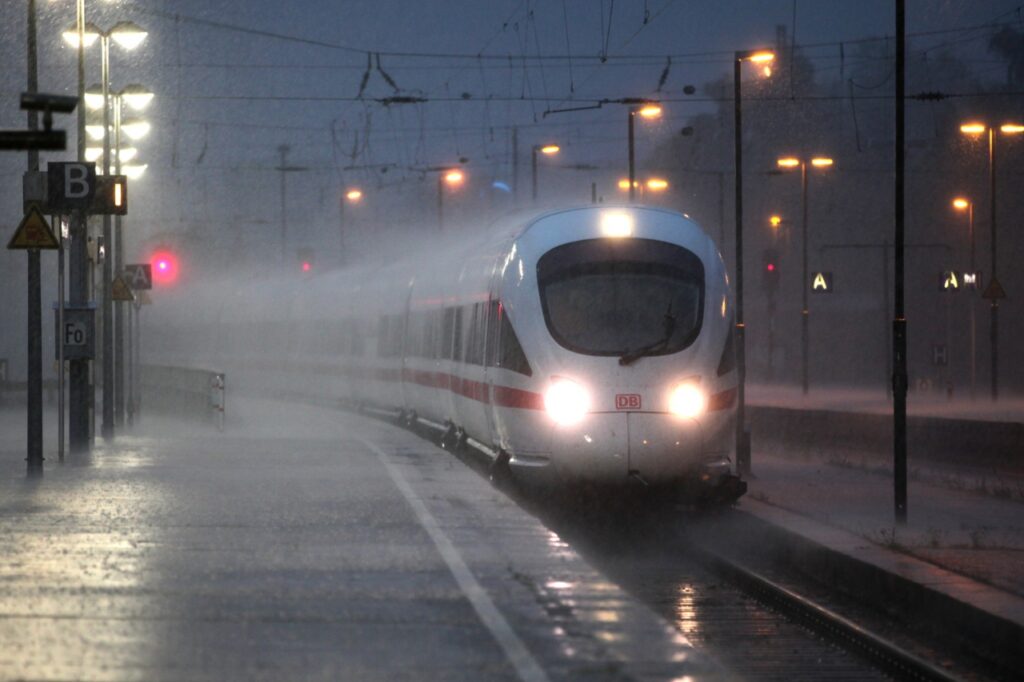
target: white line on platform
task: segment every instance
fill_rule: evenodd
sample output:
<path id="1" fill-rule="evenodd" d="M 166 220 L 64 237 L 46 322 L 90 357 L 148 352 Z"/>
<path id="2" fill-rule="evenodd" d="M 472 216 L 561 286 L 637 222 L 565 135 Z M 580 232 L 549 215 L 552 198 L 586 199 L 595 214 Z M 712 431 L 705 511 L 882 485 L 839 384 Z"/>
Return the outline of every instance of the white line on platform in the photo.
<path id="1" fill-rule="evenodd" d="M 364 445 L 376 454 L 396 486 L 400 490 L 422 526 L 426 530 L 462 591 L 470 602 L 480 619 L 504 651 L 523 682 L 548 682 L 548 677 L 469 569 L 459 553 L 421 499 L 414 491 L 397 468 L 389 462 L 387 454 L 372 442 L 360 439 Z"/>

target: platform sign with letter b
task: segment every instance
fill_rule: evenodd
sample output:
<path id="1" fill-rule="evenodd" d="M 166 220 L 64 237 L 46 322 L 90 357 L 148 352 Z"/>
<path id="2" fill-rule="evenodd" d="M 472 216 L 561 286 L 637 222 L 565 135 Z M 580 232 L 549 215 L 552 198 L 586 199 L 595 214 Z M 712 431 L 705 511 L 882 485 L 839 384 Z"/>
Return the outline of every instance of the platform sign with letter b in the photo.
<path id="1" fill-rule="evenodd" d="M 95 163 L 77 162 L 50 162 L 47 166 L 47 210 L 54 212 L 63 212 L 78 209 L 88 209 L 95 195 L 97 182 Z"/>

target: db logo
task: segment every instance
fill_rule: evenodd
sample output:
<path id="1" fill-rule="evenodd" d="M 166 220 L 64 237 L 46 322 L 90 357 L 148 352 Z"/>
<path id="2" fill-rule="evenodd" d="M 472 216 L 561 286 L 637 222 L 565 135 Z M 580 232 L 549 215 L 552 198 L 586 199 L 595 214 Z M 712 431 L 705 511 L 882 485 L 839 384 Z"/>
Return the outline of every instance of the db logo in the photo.
<path id="1" fill-rule="evenodd" d="M 616 394 L 615 398 L 616 410 L 637 410 L 641 408 L 641 396 L 638 394 Z"/>

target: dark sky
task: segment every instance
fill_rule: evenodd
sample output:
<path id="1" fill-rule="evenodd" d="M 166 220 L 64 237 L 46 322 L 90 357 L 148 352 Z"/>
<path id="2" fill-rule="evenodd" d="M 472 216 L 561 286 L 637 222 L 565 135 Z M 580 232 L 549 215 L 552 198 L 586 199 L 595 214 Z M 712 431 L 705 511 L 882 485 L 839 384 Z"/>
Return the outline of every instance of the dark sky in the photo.
<path id="1" fill-rule="evenodd" d="M 780 24 L 824 74 L 837 68 L 841 54 L 853 63 L 857 40 L 893 34 L 892 0 L 564 0 L 331 0 L 269 1 L 147 0 L 114 2 L 87 0 L 87 17 L 105 27 L 127 17 L 151 31 L 145 45 L 130 56 L 112 47 L 113 87 L 142 82 L 158 94 L 148 115 L 155 125 L 151 137 L 139 145 L 141 161 L 150 164 L 146 177 L 135 185 L 133 218 L 142 234 L 208 226 L 268 224 L 278 220 L 278 146 L 290 145 L 289 163 L 309 169 L 290 176 L 289 198 L 307 224 L 326 225 L 336 220 L 338 187 L 354 184 L 384 192 L 421 199 L 425 177 L 413 169 L 468 160 L 477 191 L 487 191 L 494 180 L 509 180 L 510 125 L 518 125 L 523 162 L 532 143 L 553 140 L 566 146 L 558 163 L 598 166 L 614 176 L 624 156 L 625 124 L 621 106 L 544 117 L 545 110 L 585 105 L 594 99 L 654 95 L 669 54 L 673 60 L 660 95 L 666 101 L 666 118 L 639 136 L 639 156 L 647 154 L 662 134 L 714 105 L 699 101 L 702 84 L 729 75 L 731 51 L 774 43 Z M 911 0 L 907 27 L 912 36 L 911 49 L 950 50 L 985 74 L 1000 69 L 984 49 L 990 30 L 964 30 L 975 25 L 1021 18 L 1015 1 Z M 71 91 L 74 86 L 74 51 L 60 45 L 55 34 L 73 21 L 73 0 L 40 1 L 41 83 L 46 90 Z M 8 0 L 0 6 L 4 65 L 0 98 L 0 122 L 9 127 L 23 121 L 14 99 L 23 86 L 24 3 Z M 559 187 L 589 186 L 590 178 L 569 169 L 548 174 Z M 383 106 L 371 100 L 396 94 L 428 98 L 426 104 Z M 4 180 L 16 178 L 24 162 L 5 158 L 0 168 Z M 98 50 L 90 51 L 88 83 L 98 81 Z M 361 101 L 355 101 L 370 53 L 373 64 Z M 698 96 L 687 99 L 681 90 L 688 83 L 698 86 Z M 6 192 L 6 204 L 16 205 L 15 193 Z"/>

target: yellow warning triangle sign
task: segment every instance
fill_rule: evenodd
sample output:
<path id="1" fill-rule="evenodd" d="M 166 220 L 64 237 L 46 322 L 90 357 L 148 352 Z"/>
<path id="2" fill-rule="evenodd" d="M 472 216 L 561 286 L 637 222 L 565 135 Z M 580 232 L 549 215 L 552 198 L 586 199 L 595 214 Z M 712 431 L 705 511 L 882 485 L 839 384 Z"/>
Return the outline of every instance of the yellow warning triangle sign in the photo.
<path id="1" fill-rule="evenodd" d="M 49 226 L 45 217 L 34 204 L 22 220 L 6 248 L 13 250 L 42 249 L 59 249 L 59 243 Z"/>
<path id="2" fill-rule="evenodd" d="M 1004 289 L 994 276 L 990 281 L 986 289 L 982 295 L 982 298 L 993 301 L 1007 297 Z"/>
<path id="3" fill-rule="evenodd" d="M 113 279 L 111 290 L 111 296 L 113 301 L 134 301 L 134 296 L 130 288 L 120 275 Z"/>

